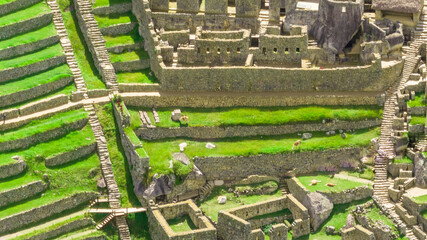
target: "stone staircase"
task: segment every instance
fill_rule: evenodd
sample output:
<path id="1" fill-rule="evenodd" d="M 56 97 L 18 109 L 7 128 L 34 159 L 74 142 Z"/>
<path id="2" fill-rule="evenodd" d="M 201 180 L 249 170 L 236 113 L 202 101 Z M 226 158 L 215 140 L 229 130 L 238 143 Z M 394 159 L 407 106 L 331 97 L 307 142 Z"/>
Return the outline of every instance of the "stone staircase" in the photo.
<path id="1" fill-rule="evenodd" d="M 98 65 L 98 69 L 101 75 L 104 82 L 106 83 L 107 87 L 115 92 L 118 92 L 118 88 L 117 77 L 113 66 L 110 60 L 103 36 L 100 30 L 97 22 L 94 17 L 92 9 L 92 5 L 90 0 L 74 0 L 79 17 L 79 20 L 82 19 L 83 23 L 79 22 L 87 27 L 86 29 L 82 29 L 83 33 L 86 30 L 85 38 L 88 43 L 88 45 L 92 45 L 93 47 L 88 46 L 93 56 L 96 65 Z"/>
<path id="2" fill-rule="evenodd" d="M 199 190 L 199 198 L 202 199 L 206 198 L 210 194 L 213 189 L 215 185 L 213 181 L 207 181 L 205 185 L 201 188 Z"/>
<path id="3" fill-rule="evenodd" d="M 112 168 L 112 164 L 110 158 L 107 146 L 106 139 L 103 133 L 102 128 L 97 116 L 93 105 L 89 104 L 85 104 L 84 107 L 87 112 L 89 112 L 89 123 L 95 136 L 97 142 L 98 152 L 101 164 L 101 168 L 103 176 L 107 186 L 109 203 L 112 209 L 121 209 L 120 194 L 119 189 L 115 180 Z M 125 218 L 123 213 L 123 216 L 114 216 L 119 230 L 120 239 L 131 239 L 129 229 Z M 104 223 L 107 224 L 111 219 Z"/>
<path id="4" fill-rule="evenodd" d="M 62 15 L 56 0 L 47 0 L 48 5 L 52 11 L 53 15 L 53 22 L 57 31 L 57 33 L 60 38 L 60 42 L 65 54 L 67 63 L 72 72 L 74 79 L 75 84 L 77 91 L 86 93 L 87 91 L 85 83 L 80 70 L 77 64 L 72 47 L 70 40 L 69 40 L 67 32 L 64 24 Z M 87 95 L 84 96 L 87 98 Z"/>
<path id="5" fill-rule="evenodd" d="M 290 193 L 287 182 L 285 178 L 280 178 L 279 181 L 279 188 L 283 196 Z"/>

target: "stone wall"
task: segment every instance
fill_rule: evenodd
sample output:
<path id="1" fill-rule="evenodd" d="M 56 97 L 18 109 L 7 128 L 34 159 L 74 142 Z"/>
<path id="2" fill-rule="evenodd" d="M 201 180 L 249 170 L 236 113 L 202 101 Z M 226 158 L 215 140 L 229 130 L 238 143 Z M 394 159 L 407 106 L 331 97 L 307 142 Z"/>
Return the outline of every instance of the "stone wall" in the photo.
<path id="1" fill-rule="evenodd" d="M 184 137 L 200 139 L 213 139 L 217 138 L 242 137 L 264 135 L 264 136 L 279 135 L 294 133 L 313 132 L 318 132 L 344 129 L 345 130 L 363 129 L 381 125 L 381 120 L 368 120 L 366 121 L 358 121 L 354 122 L 344 121 L 340 121 L 333 123 L 321 124 L 323 123 L 305 124 L 273 125 L 259 126 L 231 126 L 223 127 L 219 126 L 209 127 L 190 127 L 168 128 L 162 128 L 158 127 L 154 128 L 139 128 L 135 133 L 141 138 L 152 140 L 156 139 L 171 138 Z"/>
<path id="2" fill-rule="evenodd" d="M 68 101 L 68 96 L 64 94 L 61 94 L 48 98 L 32 103 L 25 105 L 19 108 L 20 115 L 23 116 L 28 115 L 45 110 L 57 107 L 63 105 L 67 104 L 69 100 Z"/>
<path id="3" fill-rule="evenodd" d="M 138 42 L 134 44 L 123 45 L 119 45 L 107 48 L 108 53 L 109 52 L 116 53 L 121 53 L 138 50 L 142 48 L 143 48 L 143 42 Z M 150 60 L 148 59 L 147 59 L 148 61 Z"/>
<path id="4" fill-rule="evenodd" d="M 182 30 L 180 31 L 169 31 L 161 33 L 160 34 L 160 39 L 163 41 L 167 41 L 169 45 L 175 47 L 173 48 L 177 49 L 179 44 L 188 44 L 190 35 L 189 37 L 190 32 L 187 30 Z"/>
<path id="5" fill-rule="evenodd" d="M 10 190 L 2 192 L 0 192 L 0 208 L 1 208 L 10 204 L 18 202 L 27 199 L 29 199 L 34 196 L 40 193 L 45 191 L 48 187 L 48 185 L 43 182 L 39 180 L 39 181 L 32 182 Z"/>
<path id="6" fill-rule="evenodd" d="M 27 165 L 25 161 L 21 160 L 18 161 L 13 163 L 0 165 L 0 179 L 2 179 L 10 177 L 17 175 L 21 173 L 26 169 Z"/>
<path id="7" fill-rule="evenodd" d="M 57 155 L 53 157 L 48 158 L 45 160 L 45 164 L 47 167 L 51 167 L 60 165 L 68 163 L 92 154 L 96 151 L 96 147 L 97 145 L 95 141 L 94 143 L 74 149 L 74 150 Z"/>
<path id="8" fill-rule="evenodd" d="M 52 92 L 68 85 L 73 82 L 73 77 L 65 77 L 67 78 L 62 78 L 58 80 L 37 86 L 26 90 L 20 91 L 5 95 L 0 96 L 0 107 L 2 107 L 11 105 L 33 99 Z M 68 96 L 67 101 L 68 103 Z"/>
<path id="9" fill-rule="evenodd" d="M 113 36 L 117 36 L 127 34 L 135 28 L 136 24 L 135 22 L 130 22 L 132 23 L 126 23 L 118 24 L 107 27 L 100 29 L 101 33 L 104 35 Z"/>
<path id="10" fill-rule="evenodd" d="M 359 225 L 358 225 L 355 227 L 349 228 L 344 230 L 342 233 L 342 240 L 374 240 L 376 239 L 374 233 L 366 229 Z"/>
<path id="11" fill-rule="evenodd" d="M 113 66 L 116 72 L 131 72 L 140 70 L 145 69 L 150 67 L 150 60 L 148 59 L 142 59 L 138 60 L 125 62 L 117 62 L 113 63 Z"/>
<path id="12" fill-rule="evenodd" d="M 45 39 L 29 43 L 7 48 L 2 50 L 0 50 L 0 60 L 5 59 L 11 58 L 16 56 L 23 55 L 27 53 L 35 51 L 54 44 L 59 42 L 59 37 L 58 35 L 54 35 Z"/>
<path id="13" fill-rule="evenodd" d="M 89 98 L 96 98 L 105 97 L 109 95 L 109 90 L 105 89 L 95 89 L 93 90 L 89 90 L 87 93 Z"/>
<path id="14" fill-rule="evenodd" d="M 7 14 L 18 10 L 24 8 L 28 7 L 34 4 L 43 1 L 41 0 L 16 0 L 14 1 L 13 1 L 3 4 L 0 5 L 0 16 L 6 15 Z"/>
<path id="15" fill-rule="evenodd" d="M 32 31 L 33 30 L 47 25 L 52 22 L 53 13 L 46 13 L 48 14 L 43 14 L 43 15 L 28 19 L 17 23 L 4 26 L 0 27 L 0 40 L 6 39 L 16 35 Z"/>
<path id="16" fill-rule="evenodd" d="M 0 143 L 0 152 L 27 148 L 32 145 L 50 140 L 66 134 L 73 130 L 82 129 L 87 123 L 89 119 L 85 118 L 69 124 L 64 124 L 63 126 L 32 135 L 27 137 Z"/>
<path id="17" fill-rule="evenodd" d="M 305 188 L 299 180 L 295 177 L 291 178 L 286 181 L 288 186 L 289 191 L 298 201 L 303 202 L 303 201 L 305 198 L 310 192 L 309 190 Z"/>
<path id="18" fill-rule="evenodd" d="M 127 2 L 125 3 L 115 4 L 111 6 L 99 7 L 93 9 L 93 13 L 96 15 L 103 15 L 120 14 L 124 14 L 131 11 L 132 9 L 132 3 L 127 3 Z"/>
<path id="19" fill-rule="evenodd" d="M 160 87 L 160 85 L 156 83 L 152 84 L 142 83 L 119 83 L 119 91 L 122 92 L 155 92 L 159 91 Z"/>
<path id="20" fill-rule="evenodd" d="M 426 107 L 408 107 L 408 114 L 413 115 L 421 115 L 425 116 L 426 114 Z"/>
<path id="21" fill-rule="evenodd" d="M 408 164 L 402 163 L 389 163 L 388 168 L 388 172 L 394 177 L 399 177 L 399 173 L 401 169 L 405 171 L 413 171 L 413 169 L 414 165 L 409 163 Z"/>
<path id="22" fill-rule="evenodd" d="M 27 239 L 28 240 L 39 240 L 52 239 L 61 235 L 72 232 L 76 230 L 81 229 L 88 226 L 94 225 L 94 221 L 90 218 L 83 218 L 65 224 L 54 229 L 49 231 L 38 234 Z"/>
<path id="23" fill-rule="evenodd" d="M 201 170 L 208 180 L 220 180 L 235 181 L 243 179 L 250 175 L 269 175 L 281 177 L 288 171 L 294 169 L 296 174 L 302 174 L 313 173 L 319 171 L 324 171 L 328 169 L 338 169 L 342 166 L 349 166 L 347 165 L 357 166 L 362 153 L 362 148 L 344 148 L 336 150 L 330 150 L 311 152 L 290 153 L 286 154 L 264 155 L 241 156 L 223 157 L 214 157 L 194 158 L 194 164 Z"/>
<path id="24" fill-rule="evenodd" d="M 242 93 L 237 96 L 233 94 L 205 93 L 185 93 L 179 94 L 167 92 L 154 92 L 142 96 L 137 94 L 127 93 L 120 94 L 128 106 L 143 107 L 169 107 L 173 106 L 188 107 L 214 108 L 219 107 L 233 107 L 237 106 L 244 107 L 288 106 L 315 105 L 376 105 L 383 102 L 377 94 L 368 94 L 364 95 L 352 94 L 333 95 L 333 93 L 323 94 L 307 94 L 303 93 L 297 94 L 292 93 L 276 94 L 246 94 Z"/>
<path id="25" fill-rule="evenodd" d="M 11 80 L 20 78 L 25 76 L 43 71 L 55 66 L 57 66 L 66 63 L 66 56 L 62 55 L 38 62 L 24 66 L 20 67 L 7 69 L 0 71 L 0 82 L 6 82 Z"/>
<path id="26" fill-rule="evenodd" d="M 74 195 L 57 201 L 52 203 L 48 204 L 26 211 L 6 217 L 0 220 L 0 232 L 6 233 L 16 229 L 21 228 L 29 224 L 35 223 L 42 220 L 68 210 L 73 209 L 83 204 L 87 204 L 93 200 L 97 197 L 97 193 L 91 192 L 81 192 Z"/>

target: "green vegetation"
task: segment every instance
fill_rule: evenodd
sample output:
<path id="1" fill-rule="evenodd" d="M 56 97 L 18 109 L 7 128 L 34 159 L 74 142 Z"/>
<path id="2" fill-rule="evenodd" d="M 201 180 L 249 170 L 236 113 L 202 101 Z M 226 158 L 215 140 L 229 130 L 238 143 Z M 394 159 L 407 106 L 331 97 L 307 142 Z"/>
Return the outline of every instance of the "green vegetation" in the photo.
<path id="1" fill-rule="evenodd" d="M 395 225 L 392 220 L 382 213 L 380 209 L 375 205 L 374 206 L 374 207 L 369 210 L 366 214 L 367 217 L 374 221 L 382 221 L 385 225 L 389 226 L 399 237 L 399 233 Z"/>
<path id="2" fill-rule="evenodd" d="M 139 50 L 138 50 L 130 52 L 126 52 L 117 54 L 113 53 L 109 53 L 110 58 L 112 63 L 119 62 L 138 61 L 138 60 L 147 59 L 149 58 L 148 54 L 145 50 L 141 49 Z"/>
<path id="3" fill-rule="evenodd" d="M 427 209 L 424 210 L 420 213 L 423 218 L 426 219 L 427 219 Z"/>
<path id="4" fill-rule="evenodd" d="M 20 187 L 23 185 L 28 184 L 35 181 L 42 180 L 39 178 L 40 177 L 28 175 L 30 176 L 25 176 L 19 177 L 10 181 L 2 182 L 0 180 L 0 192 L 6 191 L 9 190 Z"/>
<path id="5" fill-rule="evenodd" d="M 373 181 L 375 176 L 373 170 L 370 168 L 367 168 L 363 169 L 363 172 L 356 172 L 358 171 L 352 172 L 341 172 L 339 173 L 344 173 L 349 175 L 369 180 L 371 180 Z"/>
<path id="6" fill-rule="evenodd" d="M 424 195 L 416 197 L 413 198 L 416 203 L 421 204 L 425 204 L 427 201 L 427 194 Z"/>
<path id="7" fill-rule="evenodd" d="M 87 47 L 83 36 L 79 27 L 78 29 L 77 18 L 74 11 L 72 12 L 62 12 L 64 22 L 69 38 L 71 42 L 72 46 L 78 66 L 81 71 L 86 84 L 86 86 L 89 90 L 96 89 L 105 89 L 106 87 L 104 83 L 102 82 L 101 77 L 97 71 L 92 59 L 92 56 Z M 61 6 L 61 10 L 67 8 L 70 1 L 67 2 L 63 2 Z"/>
<path id="8" fill-rule="evenodd" d="M 57 34 L 55 27 L 53 23 L 36 30 L 19 35 L 16 36 L 9 39 L 0 41 L 0 50 L 7 49 L 5 48 L 17 46 L 24 44 L 30 43 L 45 39 L 49 37 L 53 36 Z"/>
<path id="9" fill-rule="evenodd" d="M 42 2 L 35 4 L 34 5 L 29 7 L 9 14 L 4 16 L 0 17 L 0 26 L 3 26 L 13 24 L 22 21 L 45 14 L 51 12 L 51 11 L 46 2 L 42 0 Z"/>
<path id="10" fill-rule="evenodd" d="M 250 204 L 257 203 L 277 198 L 282 196 L 280 191 L 276 191 L 275 193 L 267 195 L 240 196 L 239 198 L 235 197 L 233 193 L 229 193 L 225 188 L 217 187 L 212 190 L 212 192 L 210 196 L 202 202 L 197 203 L 204 214 L 212 218 L 216 223 L 218 216 L 218 211 L 230 209 Z M 217 200 L 218 196 L 227 196 L 227 202 L 224 204 L 219 204 Z"/>
<path id="11" fill-rule="evenodd" d="M 62 127 L 66 124 L 72 123 L 82 119 L 87 118 L 88 114 L 82 109 L 78 110 L 70 111 L 62 113 L 59 113 L 53 116 L 48 119 L 35 120 L 26 125 L 21 127 L 18 129 L 14 129 L 3 132 L 0 138 L 0 142 L 5 142 L 23 138 L 27 137 L 53 129 Z"/>
<path id="12" fill-rule="evenodd" d="M 266 181 L 268 182 L 254 184 L 241 186 L 235 186 L 235 189 L 239 191 L 239 192 L 243 192 L 246 190 L 256 190 L 264 188 L 278 188 L 278 186 L 277 182 L 273 181 Z"/>
<path id="13" fill-rule="evenodd" d="M 319 191 L 324 192 L 339 192 L 361 186 L 365 186 L 366 184 L 339 178 L 334 178 L 324 173 L 319 173 L 319 174 L 311 176 L 304 176 L 298 177 L 298 180 L 311 192 Z M 322 181 L 321 182 L 316 184 L 317 185 L 310 185 L 312 180 Z M 331 183 L 336 185 L 333 187 L 326 186 L 327 183 Z"/>
<path id="14" fill-rule="evenodd" d="M 104 35 L 104 39 L 106 43 L 105 43 L 107 48 L 116 46 L 121 45 L 132 45 L 136 43 L 144 41 L 143 40 L 143 38 L 139 36 L 138 29 L 136 26 L 132 31 L 125 35 L 113 36 Z"/>
<path id="15" fill-rule="evenodd" d="M 188 214 L 184 216 L 169 220 L 167 220 L 168 224 L 169 224 L 173 231 L 178 233 L 181 232 L 185 232 L 198 229 L 192 221 Z"/>
<path id="16" fill-rule="evenodd" d="M 424 125 L 426 121 L 426 117 L 424 116 L 411 116 L 411 120 L 410 120 L 409 124 L 414 125 L 415 125 L 419 124 Z"/>
<path id="17" fill-rule="evenodd" d="M 116 126 L 111 103 L 101 106 L 96 106 L 97 115 L 101 124 L 103 128 L 103 132 L 106 138 L 114 175 L 121 194 L 121 201 L 123 207 L 139 206 L 140 204 L 133 192 L 133 184 L 131 176 L 130 177 L 129 167 L 120 139 L 120 134 Z"/>
<path id="18" fill-rule="evenodd" d="M 395 159 L 394 158 L 393 163 L 400 164 L 408 164 L 406 163 L 412 164 L 413 162 L 414 161 L 407 156 L 404 157 L 399 159 Z"/>
<path id="19" fill-rule="evenodd" d="M 191 158 L 197 156 L 201 157 L 208 156 L 218 157 L 227 156 L 246 156 L 260 154 L 271 154 L 290 153 L 294 142 L 301 139 L 294 134 L 289 135 L 273 136 L 264 136 L 248 138 L 241 138 L 219 139 L 212 142 L 217 146 L 213 149 L 209 149 L 205 147 L 207 141 L 197 141 L 179 138 L 155 141 L 142 141 L 145 150 L 150 157 L 150 163 L 153 173 L 162 173 L 166 174 L 172 172 L 169 168 L 169 162 L 172 158 L 172 153 L 179 152 L 179 144 L 185 141 L 188 145 L 184 152 Z M 379 136 L 379 128 L 368 130 L 359 130 L 354 132 L 354 134 L 348 134 L 346 139 L 341 138 L 340 134 L 333 136 L 327 136 L 323 133 L 313 133 L 313 138 L 303 141 L 300 148 L 295 151 L 322 151 L 330 149 L 337 149 L 347 147 L 355 147 L 368 146 L 371 139 Z"/>
<path id="20" fill-rule="evenodd" d="M 132 143 L 132 144 L 136 145 L 140 145 L 141 143 L 139 139 L 136 135 L 134 131 L 129 127 L 124 128 L 124 130 L 125 133 L 128 137 Z"/>
<path id="21" fill-rule="evenodd" d="M 63 51 L 61 46 L 59 43 L 54 45 L 35 52 L 33 53 L 18 57 L 12 59 L 4 60 L 0 61 L 0 69 L 15 68 L 25 66 L 34 63 L 49 59 L 58 56 L 63 55 Z"/>
<path id="22" fill-rule="evenodd" d="M 179 182 L 183 182 L 184 180 L 187 176 L 194 168 L 194 164 L 192 163 L 186 165 L 177 160 L 173 160 L 173 171 L 177 177 L 179 181 Z"/>
<path id="23" fill-rule="evenodd" d="M 250 108 L 223 108 L 203 109 L 181 108 L 182 114 L 189 117 L 189 121 L 188 125 L 191 127 L 206 126 L 225 126 L 248 125 L 276 125 L 302 123 L 319 123 L 323 120 L 330 120 L 337 119 L 341 121 L 358 121 L 368 119 L 382 118 L 382 109 L 375 107 L 358 106 L 334 107 L 312 106 L 301 106 L 299 107 L 272 107 Z M 160 119 L 160 123 L 155 125 L 159 127 L 179 127 L 180 123 L 171 121 L 171 112 L 175 108 L 159 108 L 158 111 Z M 133 108 L 132 114 L 138 115 L 138 109 Z M 142 124 L 140 120 L 137 122 Z"/>
<path id="24" fill-rule="evenodd" d="M 4 4 L 15 1 L 16 0 L 0 0 L 0 5 Z"/>
<path id="25" fill-rule="evenodd" d="M 425 93 L 416 93 L 415 99 L 413 100 L 408 101 L 407 104 L 410 107 L 419 107 L 426 106 L 425 95 Z"/>
<path id="26" fill-rule="evenodd" d="M 115 4 L 117 4 L 131 2 L 131 0 L 98 0 L 94 3 L 93 8 L 105 6 L 111 6 Z"/>
<path id="27" fill-rule="evenodd" d="M 95 19 L 98 23 L 100 29 L 104 28 L 118 24 L 128 23 L 137 21 L 133 14 L 130 12 L 127 13 L 119 15 L 115 15 L 101 16 L 95 15 Z"/>
<path id="28" fill-rule="evenodd" d="M 72 77 L 72 73 L 67 64 L 63 64 L 54 68 L 32 75 L 28 77 L 23 77 L 12 82 L 0 83 L 0 88 L 3 90 L 0 92 L 0 96 L 9 94 L 29 89 L 65 78 Z"/>
<path id="29" fill-rule="evenodd" d="M 117 79 L 118 83 L 142 83 L 151 84 L 156 83 L 158 82 L 153 73 L 151 77 L 149 74 L 152 71 L 148 68 L 149 69 L 145 69 L 135 72 L 123 72 L 117 73 Z"/>

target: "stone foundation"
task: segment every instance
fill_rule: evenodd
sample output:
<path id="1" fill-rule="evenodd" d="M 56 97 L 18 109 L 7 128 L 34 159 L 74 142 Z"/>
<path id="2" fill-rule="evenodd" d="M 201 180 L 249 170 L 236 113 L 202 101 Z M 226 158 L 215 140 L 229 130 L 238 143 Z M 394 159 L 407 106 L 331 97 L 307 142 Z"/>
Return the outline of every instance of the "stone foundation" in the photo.
<path id="1" fill-rule="evenodd" d="M 47 25 L 52 22 L 53 13 L 48 13 L 43 15 L 25 20 L 17 23 L 8 25 L 1 27 L 0 28 L 0 40 L 6 39 L 14 36 L 20 34 L 26 33 L 39 28 Z M 26 2 L 35 2 L 32 0 L 28 1 Z M 18 1 L 22 4 L 23 1 Z"/>
<path id="2" fill-rule="evenodd" d="M 27 166 L 26 162 L 21 159 L 22 160 L 16 161 L 18 162 L 2 165 L 0 165 L 0 179 L 2 179 L 14 176 L 20 174 L 25 170 Z"/>
<path id="3" fill-rule="evenodd" d="M 21 186 L 20 187 L 9 190 L 8 191 L 0 192 L 0 208 L 1 208 L 10 204 L 18 202 L 23 200 L 28 199 L 38 194 L 43 192 L 48 188 L 48 184 L 43 183 L 42 181 L 37 181 Z"/>
<path id="4" fill-rule="evenodd" d="M 97 145 L 96 142 L 89 145 L 80 147 L 76 149 L 69 152 L 66 152 L 49 158 L 45 160 L 45 164 L 47 167 L 51 167 L 60 165 L 65 164 L 90 155 L 94 153 L 96 150 Z"/>

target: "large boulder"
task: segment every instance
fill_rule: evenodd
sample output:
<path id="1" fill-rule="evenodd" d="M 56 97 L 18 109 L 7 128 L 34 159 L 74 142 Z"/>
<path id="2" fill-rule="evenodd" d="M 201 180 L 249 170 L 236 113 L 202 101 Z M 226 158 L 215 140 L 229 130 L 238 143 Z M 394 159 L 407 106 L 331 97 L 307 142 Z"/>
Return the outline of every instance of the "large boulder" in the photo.
<path id="1" fill-rule="evenodd" d="M 143 193 L 143 197 L 146 199 L 151 200 L 156 198 L 156 197 L 169 194 L 172 191 L 175 184 L 175 176 L 173 175 L 163 175 L 157 178 L 156 175 L 153 178 L 152 182 L 149 186 Z"/>
<path id="2" fill-rule="evenodd" d="M 302 203 L 308 210 L 310 217 L 311 226 L 314 231 L 316 231 L 325 220 L 329 217 L 331 212 L 333 208 L 333 204 L 331 200 L 325 195 L 321 193 L 317 192 L 313 192 L 308 194 L 307 194 Z"/>
<path id="3" fill-rule="evenodd" d="M 415 156 L 414 165 L 415 180 L 416 186 L 423 188 L 426 188 L 427 186 L 427 160 L 422 153 L 420 153 Z"/>

